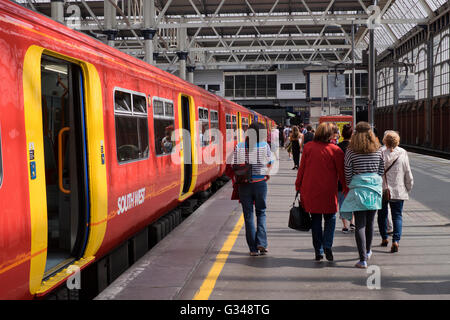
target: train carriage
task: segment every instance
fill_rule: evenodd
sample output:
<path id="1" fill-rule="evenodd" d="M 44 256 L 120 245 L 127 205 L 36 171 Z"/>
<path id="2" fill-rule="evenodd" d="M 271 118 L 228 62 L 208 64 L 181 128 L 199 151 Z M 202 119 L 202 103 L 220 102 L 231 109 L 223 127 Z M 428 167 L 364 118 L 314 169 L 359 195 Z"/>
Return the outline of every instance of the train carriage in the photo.
<path id="1" fill-rule="evenodd" d="M 207 189 L 225 171 L 225 160 L 237 142 L 243 139 L 242 133 L 227 139 L 226 130 L 230 126 L 232 133 L 248 126 L 251 112 L 245 108 L 217 96 L 40 15 L 8 1 L 0 3 L 0 90 L 2 97 L 0 111 L 0 299 L 29 299 L 46 295 L 64 282 L 72 273 L 65 272 L 70 265 L 82 269 L 106 255 L 128 238 L 197 192 Z M 213 129 L 219 130 L 222 136 L 212 134 Z M 220 155 L 219 162 L 210 160 Z"/>

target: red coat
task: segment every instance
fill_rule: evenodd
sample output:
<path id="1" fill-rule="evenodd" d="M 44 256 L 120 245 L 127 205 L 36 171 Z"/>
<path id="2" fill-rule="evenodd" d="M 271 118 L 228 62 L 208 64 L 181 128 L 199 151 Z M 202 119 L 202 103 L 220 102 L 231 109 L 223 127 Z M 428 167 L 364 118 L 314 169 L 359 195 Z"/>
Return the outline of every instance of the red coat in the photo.
<path id="1" fill-rule="evenodd" d="M 345 181 L 344 166 L 344 152 L 337 146 L 331 143 L 326 143 L 311 141 L 305 145 L 301 159 L 300 168 L 299 167 L 296 183 L 296 190 L 300 192 L 302 205 L 307 212 L 314 213 L 336 213 L 338 210 L 337 194 L 338 190 L 338 178 L 342 185 L 345 193 L 348 189 Z"/>

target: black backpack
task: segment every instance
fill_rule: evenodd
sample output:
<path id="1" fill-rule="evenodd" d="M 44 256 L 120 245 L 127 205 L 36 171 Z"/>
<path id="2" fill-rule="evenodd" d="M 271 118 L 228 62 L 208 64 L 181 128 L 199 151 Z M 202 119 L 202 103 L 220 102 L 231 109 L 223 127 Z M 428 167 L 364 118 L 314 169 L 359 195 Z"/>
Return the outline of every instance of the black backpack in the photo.
<path id="1" fill-rule="evenodd" d="M 313 133 L 309 131 L 309 133 L 308 131 L 305 135 L 304 133 L 304 144 L 306 144 L 308 142 L 313 141 L 314 137 L 314 133 Z"/>

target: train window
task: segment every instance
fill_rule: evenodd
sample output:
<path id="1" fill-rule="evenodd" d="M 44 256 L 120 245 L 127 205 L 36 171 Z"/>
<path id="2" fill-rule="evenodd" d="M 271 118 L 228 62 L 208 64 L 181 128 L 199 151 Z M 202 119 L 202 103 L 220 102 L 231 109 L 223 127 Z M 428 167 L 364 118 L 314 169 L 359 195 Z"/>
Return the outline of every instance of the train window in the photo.
<path id="1" fill-rule="evenodd" d="M 133 112 L 136 114 L 141 113 L 147 115 L 146 99 L 143 96 L 133 95 Z"/>
<path id="2" fill-rule="evenodd" d="M 208 109 L 199 107 L 198 109 L 199 113 L 199 121 L 201 125 L 200 127 L 199 125 L 199 140 L 202 147 L 209 145 L 210 141 L 209 135 L 207 131 L 209 130 L 209 111 Z"/>
<path id="3" fill-rule="evenodd" d="M 132 112 L 131 99 L 131 94 L 126 92 L 116 91 L 115 94 L 115 111 Z"/>
<path id="4" fill-rule="evenodd" d="M 154 114 L 155 115 L 160 115 L 164 116 L 164 102 L 159 100 L 154 100 L 153 104 Z"/>
<path id="5" fill-rule="evenodd" d="M 2 186 L 3 176 L 2 157 L 2 151 L 1 134 L 1 126 L 0 128 L 0 187 Z"/>
<path id="6" fill-rule="evenodd" d="M 173 117 L 174 116 L 173 103 L 169 102 L 165 102 L 165 115 L 171 117 Z"/>
<path id="7" fill-rule="evenodd" d="M 226 115 L 226 140 L 228 141 L 232 140 L 232 130 L 231 132 L 232 126 L 231 115 L 227 114 Z"/>
<path id="8" fill-rule="evenodd" d="M 237 141 L 237 118 L 234 114 L 232 117 L 232 122 L 233 136 L 235 141 Z"/>
<path id="9" fill-rule="evenodd" d="M 174 112 L 174 106 L 172 101 L 170 101 L 158 98 L 154 98 L 153 102 L 154 118 L 154 127 L 155 145 L 155 149 L 156 155 L 165 155 L 170 154 L 175 151 L 175 134 L 174 127 L 175 129 Z"/>
<path id="10" fill-rule="evenodd" d="M 148 158 L 149 151 L 148 136 L 148 124 L 146 98 L 140 94 L 116 90 L 114 94 L 116 139 L 117 157 L 119 163 L 124 162 L 144 159 Z"/>
<path id="11" fill-rule="evenodd" d="M 219 123 L 218 112 L 213 110 L 210 111 L 211 125 L 211 131 L 214 130 L 220 131 L 219 130 Z M 218 144 L 219 142 L 216 138 L 215 134 L 214 133 L 211 137 L 211 143 L 214 144 Z"/>

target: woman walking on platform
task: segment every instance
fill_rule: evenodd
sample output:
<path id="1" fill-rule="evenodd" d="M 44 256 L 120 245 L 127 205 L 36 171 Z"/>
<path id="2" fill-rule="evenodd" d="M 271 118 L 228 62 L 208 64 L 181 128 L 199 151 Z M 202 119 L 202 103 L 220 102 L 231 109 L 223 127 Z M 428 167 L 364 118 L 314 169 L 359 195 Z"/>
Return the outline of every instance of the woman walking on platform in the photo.
<path id="1" fill-rule="evenodd" d="M 345 182 L 344 169 L 344 153 L 338 146 L 329 142 L 335 137 L 337 129 L 335 124 L 327 123 L 323 123 L 318 126 L 313 141 L 305 145 L 299 168 L 295 185 L 297 191 L 300 191 L 301 202 L 304 209 L 311 214 L 312 222 L 312 238 L 315 251 L 315 260 L 319 261 L 323 259 L 324 252 L 328 261 L 333 261 L 332 247 L 336 221 L 337 203 L 337 184 L 339 179 L 345 191 L 347 191 L 347 186 Z M 324 229 L 322 229 L 322 216 L 325 221 Z"/>
<path id="2" fill-rule="evenodd" d="M 356 230 L 355 234 L 360 260 L 355 266 L 358 268 L 367 268 L 367 261 L 372 255 L 371 247 L 373 236 L 373 227 L 375 215 L 378 209 L 381 209 L 382 185 L 382 176 L 384 172 L 384 163 L 379 142 L 372 131 L 369 123 L 365 122 L 360 122 L 356 125 L 355 130 L 345 154 L 345 176 L 346 182 L 350 190 L 347 195 L 340 209 L 341 212 L 353 212 L 355 218 Z"/>
<path id="3" fill-rule="evenodd" d="M 412 189 L 413 185 L 413 178 L 410 166 L 407 151 L 398 146 L 400 142 L 400 137 L 397 132 L 389 130 L 385 132 L 383 142 L 385 146 L 381 149 L 384 161 L 385 171 L 383 178 L 383 190 L 388 189 L 390 194 L 390 200 L 383 201 L 382 208 L 378 213 L 378 223 L 380 234 L 382 238 L 381 246 L 387 247 L 388 243 L 388 203 L 391 209 L 391 214 L 394 228 L 391 252 L 398 252 L 399 243 L 402 231 L 402 212 L 404 201 L 409 199 L 409 193 Z"/>
<path id="4" fill-rule="evenodd" d="M 292 168 L 292 170 L 299 169 L 300 153 L 302 147 L 303 135 L 297 126 L 293 126 L 292 131 L 289 138 L 292 145 L 291 147 L 292 149 L 293 158 L 294 164 L 294 168 Z"/>
<path id="5" fill-rule="evenodd" d="M 251 164 L 251 178 L 238 186 L 239 199 L 242 205 L 244 215 L 246 235 L 246 240 L 249 247 L 251 256 L 263 255 L 267 253 L 266 217 L 265 210 L 266 210 L 267 182 L 269 175 L 269 169 L 272 163 L 272 154 L 269 146 L 267 142 L 267 131 L 264 125 L 255 121 L 249 127 L 246 133 L 246 142 L 237 144 L 233 154 L 232 164 Z M 256 229 L 255 229 L 253 212 L 255 211 L 257 220 Z"/>

